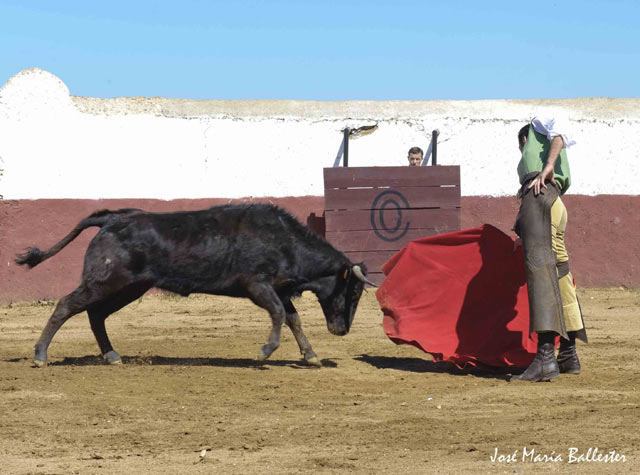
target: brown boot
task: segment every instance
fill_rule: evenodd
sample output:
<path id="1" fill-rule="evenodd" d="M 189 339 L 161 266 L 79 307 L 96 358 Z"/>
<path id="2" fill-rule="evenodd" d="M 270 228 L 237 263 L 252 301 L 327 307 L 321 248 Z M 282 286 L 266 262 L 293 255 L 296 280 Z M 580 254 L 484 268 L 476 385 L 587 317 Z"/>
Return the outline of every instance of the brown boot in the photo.
<path id="1" fill-rule="evenodd" d="M 536 355 L 533 361 L 529 366 L 522 374 L 512 377 L 511 380 L 516 380 L 536 382 L 547 381 L 558 376 L 559 372 L 558 362 L 556 360 L 554 350 L 554 341 L 555 333 L 551 332 L 538 333 L 538 346 Z"/>
<path id="2" fill-rule="evenodd" d="M 575 332 L 569 332 L 569 341 L 562 338 L 557 359 L 560 373 L 573 374 L 579 374 L 581 370 L 580 362 L 576 351 Z"/>

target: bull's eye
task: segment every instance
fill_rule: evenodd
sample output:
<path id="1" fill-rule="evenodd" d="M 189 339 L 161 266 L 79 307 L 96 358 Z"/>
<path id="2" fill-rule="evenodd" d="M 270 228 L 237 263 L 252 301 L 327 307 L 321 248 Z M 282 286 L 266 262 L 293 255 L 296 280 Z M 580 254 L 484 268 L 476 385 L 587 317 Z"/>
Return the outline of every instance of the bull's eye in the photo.
<path id="1" fill-rule="evenodd" d="M 349 268 L 346 268 L 343 275 L 343 279 L 346 280 L 349 274 Z"/>

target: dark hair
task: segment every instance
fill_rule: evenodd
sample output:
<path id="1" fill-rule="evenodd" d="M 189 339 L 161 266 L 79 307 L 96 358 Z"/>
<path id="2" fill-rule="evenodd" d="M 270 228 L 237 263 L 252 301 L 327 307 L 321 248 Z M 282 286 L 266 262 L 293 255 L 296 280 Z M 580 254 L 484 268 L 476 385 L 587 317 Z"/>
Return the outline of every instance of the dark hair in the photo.
<path id="1" fill-rule="evenodd" d="M 524 146 L 525 139 L 528 135 L 529 134 L 530 124 L 526 124 L 528 125 L 523 126 L 518 133 L 518 141 L 520 146 Z"/>
<path id="2" fill-rule="evenodd" d="M 408 154 L 409 155 L 413 154 L 417 154 L 419 153 L 423 158 L 424 156 L 423 150 L 419 147 L 413 147 L 409 149 Z"/>

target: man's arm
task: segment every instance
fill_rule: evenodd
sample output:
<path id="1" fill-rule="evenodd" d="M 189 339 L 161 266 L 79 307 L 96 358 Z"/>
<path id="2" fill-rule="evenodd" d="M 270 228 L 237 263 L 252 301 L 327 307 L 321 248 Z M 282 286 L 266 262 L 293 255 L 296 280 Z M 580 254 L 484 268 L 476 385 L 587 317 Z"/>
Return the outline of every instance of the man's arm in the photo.
<path id="1" fill-rule="evenodd" d="M 533 187 L 535 196 L 539 194 L 541 190 L 541 187 L 546 189 L 545 180 L 550 180 L 555 185 L 556 183 L 554 177 L 554 170 L 555 164 L 560 153 L 564 145 L 563 137 L 557 134 L 552 140 L 546 164 L 541 173 L 529 184 L 528 189 Z"/>

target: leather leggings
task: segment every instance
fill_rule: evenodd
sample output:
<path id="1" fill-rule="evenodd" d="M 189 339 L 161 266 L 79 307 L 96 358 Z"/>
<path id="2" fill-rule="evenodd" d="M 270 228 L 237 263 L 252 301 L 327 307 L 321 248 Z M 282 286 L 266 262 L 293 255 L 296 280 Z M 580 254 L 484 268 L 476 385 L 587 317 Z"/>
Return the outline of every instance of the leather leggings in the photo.
<path id="1" fill-rule="evenodd" d="M 530 316 L 530 332 L 554 332 L 568 339 L 564 321 L 563 308 L 558 282 L 558 270 L 556 266 L 556 256 L 552 249 L 551 226 L 551 207 L 560 194 L 558 188 L 547 181 L 547 189 L 542 189 L 539 195 L 535 196 L 533 188 L 527 189 L 529 182 L 539 174 L 533 173 L 526 176 L 519 194 L 521 198 L 521 205 L 514 229 L 521 238 L 523 243 L 528 291 Z M 568 272 L 567 268 L 560 271 Z"/>

